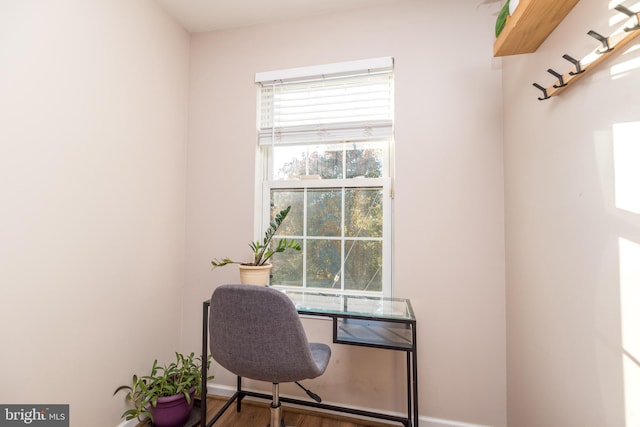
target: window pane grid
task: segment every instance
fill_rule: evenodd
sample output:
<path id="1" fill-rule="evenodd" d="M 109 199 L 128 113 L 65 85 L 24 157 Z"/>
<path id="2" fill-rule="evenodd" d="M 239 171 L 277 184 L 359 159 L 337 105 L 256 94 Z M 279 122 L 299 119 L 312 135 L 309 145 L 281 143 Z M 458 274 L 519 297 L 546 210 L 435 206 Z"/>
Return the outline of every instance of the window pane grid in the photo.
<path id="1" fill-rule="evenodd" d="M 316 179 L 315 183 L 321 185 L 360 187 L 375 186 L 380 184 L 368 180 L 385 177 L 389 162 L 389 141 L 380 141 L 372 143 L 360 143 L 275 147 L 271 150 L 269 175 L 275 180 L 282 180 L 292 183 L 287 185 L 295 185 L 294 183 L 305 179 L 306 185 L 311 186 L 313 182 L 306 178 Z M 345 178 L 352 181 L 345 181 L 341 184 L 324 184 L 333 180 Z"/>
<path id="2" fill-rule="evenodd" d="M 382 276 L 383 254 L 380 249 L 384 239 L 381 220 L 379 225 L 380 229 L 376 237 L 360 237 L 361 230 L 356 231 L 352 237 L 347 235 L 347 217 L 353 216 L 357 218 L 371 214 L 370 210 L 356 210 L 348 206 L 347 194 L 355 189 L 351 187 L 325 187 L 319 188 L 289 189 L 271 189 L 272 212 L 276 212 L 284 207 L 279 204 L 283 201 L 290 202 L 302 191 L 302 204 L 298 204 L 290 211 L 295 225 L 298 217 L 302 216 L 303 226 L 300 234 L 286 233 L 279 233 L 277 237 L 298 240 L 303 246 L 301 273 L 288 272 L 286 267 L 278 267 L 272 279 L 272 285 L 290 286 L 306 288 L 327 289 L 338 291 L 362 290 L 382 293 Z M 323 205 L 323 212 L 327 212 L 331 218 L 333 212 L 339 215 L 338 231 L 333 231 L 332 219 L 322 219 L 316 224 L 318 216 L 313 213 L 317 203 Z M 370 187 L 365 191 L 378 193 L 369 195 L 376 204 L 382 204 L 379 195 L 383 192 L 383 187 Z M 337 203 L 339 210 L 334 212 L 330 206 Z M 298 265 L 286 259 L 291 269 Z M 329 229 L 330 235 L 317 231 Z M 274 259 L 274 268 L 278 263 Z M 298 283 L 294 277 L 300 278 Z"/>

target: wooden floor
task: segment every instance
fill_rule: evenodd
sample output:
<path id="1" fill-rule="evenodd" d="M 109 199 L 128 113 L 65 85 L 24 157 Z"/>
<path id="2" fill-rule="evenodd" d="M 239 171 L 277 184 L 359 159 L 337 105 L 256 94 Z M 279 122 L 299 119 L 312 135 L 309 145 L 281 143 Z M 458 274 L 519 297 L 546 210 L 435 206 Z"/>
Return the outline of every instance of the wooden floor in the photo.
<path id="1" fill-rule="evenodd" d="M 283 403 L 283 417 L 287 427 L 391 427 L 402 426 L 399 424 L 364 420 L 342 415 L 325 413 L 303 408 L 292 408 Z M 239 414 L 235 408 L 235 403 L 229 407 L 222 417 L 217 421 L 213 427 L 266 427 L 270 421 L 270 412 L 269 403 L 249 400 L 242 400 L 242 410 Z M 226 403 L 226 399 L 210 396 L 207 401 L 207 421 L 210 421 L 222 406 Z M 186 426 L 199 426 L 199 408 L 195 408 Z M 151 427 L 151 422 L 147 421 L 138 423 L 136 427 Z"/>
<path id="2" fill-rule="evenodd" d="M 283 416 L 287 426 L 302 427 L 396 427 L 400 424 L 387 424 L 382 422 L 361 420 L 347 416 L 321 413 L 307 409 L 292 408 L 283 403 Z M 236 413 L 235 404 L 228 408 L 224 415 L 217 421 L 214 427 L 263 427 L 269 425 L 270 411 L 268 403 L 243 400 L 241 413 Z M 224 405 L 225 401 L 214 397 L 209 397 L 207 404 L 207 420 L 212 419 L 214 414 Z"/>

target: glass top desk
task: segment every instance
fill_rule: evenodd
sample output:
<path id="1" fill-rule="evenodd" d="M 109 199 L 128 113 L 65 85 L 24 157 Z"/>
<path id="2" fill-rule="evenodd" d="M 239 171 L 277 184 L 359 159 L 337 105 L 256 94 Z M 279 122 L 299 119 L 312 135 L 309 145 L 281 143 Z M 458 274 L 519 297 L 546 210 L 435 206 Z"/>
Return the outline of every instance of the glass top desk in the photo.
<path id="1" fill-rule="evenodd" d="M 300 315 L 332 318 L 333 334 L 333 343 L 353 345 L 401 351 L 406 352 L 407 416 L 403 417 L 326 404 L 303 400 L 281 397 L 280 401 L 397 422 L 407 427 L 418 427 L 418 399 L 416 339 L 416 320 L 409 299 L 367 296 L 341 295 L 328 292 L 297 290 L 282 290 L 293 301 Z M 235 400 L 239 411 L 242 397 L 248 396 L 271 399 L 269 395 L 242 390 L 240 377 L 238 377 L 236 393 L 220 410 L 209 423 L 206 423 L 206 398 L 201 401 L 201 427 L 211 427 Z M 208 352 L 208 329 L 209 299 L 203 303 L 202 360 L 206 360 Z M 206 366 L 203 368 L 203 390 L 206 390 Z"/>

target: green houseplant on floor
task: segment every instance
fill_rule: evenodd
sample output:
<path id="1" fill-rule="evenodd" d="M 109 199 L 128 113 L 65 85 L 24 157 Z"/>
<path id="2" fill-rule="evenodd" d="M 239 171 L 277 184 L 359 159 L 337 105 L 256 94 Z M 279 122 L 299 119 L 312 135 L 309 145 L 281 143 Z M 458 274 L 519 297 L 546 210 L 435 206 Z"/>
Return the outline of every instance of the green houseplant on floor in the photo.
<path id="1" fill-rule="evenodd" d="M 277 253 L 281 253 L 288 249 L 292 249 L 298 251 L 302 250 L 300 244 L 294 240 L 283 238 L 277 239 L 277 244 L 272 244 L 275 235 L 291 210 L 291 206 L 288 206 L 277 214 L 266 231 L 263 239 L 252 242 L 249 245 L 252 250 L 252 261 L 248 262 L 242 262 L 231 260 L 230 258 L 214 259 L 211 263 L 214 268 L 224 266 L 230 264 L 238 264 L 240 271 L 240 279 L 242 283 L 261 285 L 267 285 L 269 280 L 269 276 L 272 266 L 269 260 Z"/>
<path id="2" fill-rule="evenodd" d="M 121 417 L 130 420 L 136 418 L 141 421 L 145 418 L 149 418 L 156 427 L 172 427 L 181 426 L 188 418 L 193 405 L 195 396 L 202 396 L 201 390 L 202 370 L 201 357 L 196 357 L 193 352 L 188 356 L 176 352 L 176 361 L 164 366 L 159 365 L 157 360 L 154 361 L 149 375 L 141 376 L 134 374 L 130 385 L 121 385 L 114 391 L 114 395 L 123 390 L 127 390 L 126 400 L 132 403 L 134 407 L 124 412 Z M 211 355 L 207 360 L 207 368 L 211 362 Z M 214 379 L 211 375 L 207 380 Z"/>

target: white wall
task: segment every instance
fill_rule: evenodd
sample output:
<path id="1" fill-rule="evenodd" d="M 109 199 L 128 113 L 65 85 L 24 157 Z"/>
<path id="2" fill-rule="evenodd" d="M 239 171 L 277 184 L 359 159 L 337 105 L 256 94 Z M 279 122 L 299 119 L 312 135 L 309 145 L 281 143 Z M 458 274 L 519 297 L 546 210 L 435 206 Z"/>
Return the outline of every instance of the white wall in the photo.
<path id="1" fill-rule="evenodd" d="M 219 256 L 241 257 L 248 254 L 247 243 L 253 238 L 256 88 L 253 74 L 261 71 L 392 55 L 396 61 L 396 167 L 394 295 L 411 298 L 418 321 L 420 412 L 424 417 L 495 426 L 506 426 L 505 334 L 501 74 L 498 61 L 492 60 L 493 11 L 474 2 L 433 1 L 402 1 L 391 7 L 380 7 L 295 21 L 194 35 L 192 41 L 187 200 L 187 277 L 182 348 L 191 349 L 200 345 L 201 305 L 217 284 L 238 281 L 235 268 L 211 270 L 209 260 Z M 314 390 L 330 401 L 394 411 L 404 410 L 403 357 L 389 352 L 334 345 L 333 360 L 325 376 L 312 382 Z M 307 321 L 311 338 L 330 342 L 330 327 L 325 321 Z M 232 385 L 234 380 L 220 369 L 215 369 L 216 383 Z"/>
<path id="2" fill-rule="evenodd" d="M 116 386 L 130 380 L 132 372 L 148 370 L 154 358 L 168 358 L 178 346 L 180 329 L 180 292 L 183 287 L 188 66 L 189 35 L 166 17 L 152 1 L 100 0 L 57 0 L 53 1 L 2 0 L 0 8 L 0 403 L 70 403 L 72 426 L 115 426 L 124 408 L 123 396 L 111 397 Z"/>
<path id="3" fill-rule="evenodd" d="M 549 67 L 566 73 L 572 66 L 561 57 L 566 53 L 579 59 L 601 44 L 585 34 L 592 29 L 607 37 L 619 23 L 612 26 L 610 19 L 619 14 L 609 9 L 611 3 L 598 0 L 582 0 L 536 53 L 504 59 L 505 151 L 508 338 L 508 418 L 510 427 L 640 427 L 640 319 L 637 314 L 640 303 L 640 197 L 639 152 L 640 116 L 637 93 L 640 86 L 640 45 L 637 40 L 555 98 L 542 102 L 536 99 L 542 93 L 530 85 L 535 82 L 549 86 L 554 80 L 546 71 Z M 631 123 L 632 131 L 625 136 L 620 124 Z M 632 2 L 625 2 L 628 8 L 639 10 Z"/>

